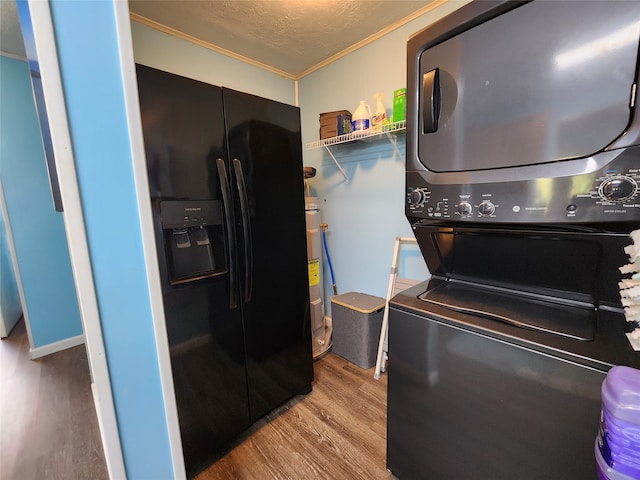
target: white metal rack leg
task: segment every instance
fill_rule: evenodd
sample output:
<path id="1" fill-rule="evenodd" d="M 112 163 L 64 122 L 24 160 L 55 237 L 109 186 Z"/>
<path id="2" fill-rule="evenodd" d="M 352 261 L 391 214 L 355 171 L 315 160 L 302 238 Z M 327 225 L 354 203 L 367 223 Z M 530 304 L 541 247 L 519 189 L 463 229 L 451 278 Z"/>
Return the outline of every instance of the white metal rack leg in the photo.
<path id="1" fill-rule="evenodd" d="M 394 289 L 398 275 L 398 263 L 400 255 L 400 249 L 402 244 L 417 244 L 416 238 L 400 237 L 396 237 L 393 255 L 389 281 L 381 330 L 374 378 L 376 380 L 380 378 L 380 373 L 385 371 L 385 364 L 387 359 L 388 347 L 388 328 L 389 302 L 394 293 Z"/>

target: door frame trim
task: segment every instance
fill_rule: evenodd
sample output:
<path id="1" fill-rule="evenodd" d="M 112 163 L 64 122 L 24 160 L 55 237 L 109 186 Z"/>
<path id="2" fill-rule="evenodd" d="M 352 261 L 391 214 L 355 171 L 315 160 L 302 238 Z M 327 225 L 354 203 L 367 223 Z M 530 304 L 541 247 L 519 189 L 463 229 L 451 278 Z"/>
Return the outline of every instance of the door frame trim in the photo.
<path id="1" fill-rule="evenodd" d="M 5 225 L 9 250 L 16 283 L 22 311 L 22 315 L 24 319 L 30 352 L 33 350 L 33 340 L 24 290 L 19 268 L 11 224 L 9 220 L 9 215 L 6 203 L 2 181 L 0 176 L 0 206 Z M 9 335 L 10 331 L 6 331 L 6 327 L 3 318 L 0 324 L 0 332 L 4 338 Z M 19 321 L 19 317 L 15 322 Z"/>
<path id="2" fill-rule="evenodd" d="M 53 149 L 59 176 L 60 191 L 64 208 L 63 216 L 71 263 L 79 305 L 92 381 L 91 387 L 98 420 L 107 468 L 110 478 L 127 478 L 117 422 L 101 326 L 92 268 L 77 177 L 56 45 L 54 28 L 49 3 L 36 0 L 28 0 L 28 7 L 40 71 Z"/>
<path id="3" fill-rule="evenodd" d="M 116 26 L 123 87 L 124 92 L 132 158 L 133 171 L 143 248 L 146 266 L 146 272 L 154 332 L 162 394 L 164 403 L 169 444 L 175 479 L 186 479 L 186 474 L 170 358 L 159 267 L 156 247 L 145 151 L 138 92 L 137 80 L 128 3 L 114 0 Z"/>

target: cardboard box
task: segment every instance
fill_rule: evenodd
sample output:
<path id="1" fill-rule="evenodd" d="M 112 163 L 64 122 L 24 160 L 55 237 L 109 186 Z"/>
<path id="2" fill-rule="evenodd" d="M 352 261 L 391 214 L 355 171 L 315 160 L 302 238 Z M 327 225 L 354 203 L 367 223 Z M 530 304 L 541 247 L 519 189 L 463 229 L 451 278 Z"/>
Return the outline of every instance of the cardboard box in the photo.
<path id="1" fill-rule="evenodd" d="M 349 133 L 351 132 L 351 112 L 344 110 L 340 111 L 321 113 L 319 118 L 320 124 L 320 140 L 330 138 Z"/>

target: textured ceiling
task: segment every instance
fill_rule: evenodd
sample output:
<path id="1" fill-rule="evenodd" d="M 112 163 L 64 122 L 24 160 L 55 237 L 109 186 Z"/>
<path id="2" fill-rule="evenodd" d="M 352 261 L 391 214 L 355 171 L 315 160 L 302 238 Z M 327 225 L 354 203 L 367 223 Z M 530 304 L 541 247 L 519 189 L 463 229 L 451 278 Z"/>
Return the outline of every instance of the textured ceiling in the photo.
<path id="1" fill-rule="evenodd" d="M 221 48 L 295 78 L 317 65 L 368 38 L 418 15 L 442 1 L 364 0 L 221 0 L 208 1 L 200 0 L 167 0 L 163 1 L 129 0 L 133 20 L 150 25 L 155 28 L 169 27 L 169 33 L 196 38 L 211 46 Z"/>
<path id="2" fill-rule="evenodd" d="M 401 0 L 155 0 L 129 0 L 132 20 L 259 65 L 292 78 L 297 78 L 333 58 L 349 51 L 423 13 L 447 0 L 407 1 Z M 21 57 L 25 56 L 16 8 L 15 0 L 0 0 L 0 51 Z"/>
<path id="3" fill-rule="evenodd" d="M 14 0 L 0 0 L 0 50 L 6 53 L 9 53 L 21 57 L 25 57 L 25 50 L 18 18 L 16 4 Z"/>

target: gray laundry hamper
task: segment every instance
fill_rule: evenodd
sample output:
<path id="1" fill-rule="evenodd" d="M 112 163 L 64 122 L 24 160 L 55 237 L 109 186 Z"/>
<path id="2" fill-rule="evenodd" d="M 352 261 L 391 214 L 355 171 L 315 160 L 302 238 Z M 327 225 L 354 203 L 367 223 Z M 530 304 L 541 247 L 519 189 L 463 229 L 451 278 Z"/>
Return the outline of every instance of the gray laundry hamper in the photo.
<path id="1" fill-rule="evenodd" d="M 333 351 L 342 357 L 360 367 L 366 369 L 373 367 L 376 363 L 378 342 L 381 329 L 385 302 L 383 298 L 362 293 L 351 292 L 331 297 L 333 331 L 332 335 Z"/>

